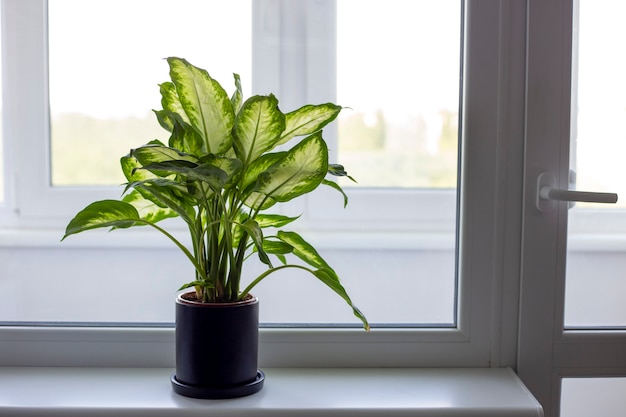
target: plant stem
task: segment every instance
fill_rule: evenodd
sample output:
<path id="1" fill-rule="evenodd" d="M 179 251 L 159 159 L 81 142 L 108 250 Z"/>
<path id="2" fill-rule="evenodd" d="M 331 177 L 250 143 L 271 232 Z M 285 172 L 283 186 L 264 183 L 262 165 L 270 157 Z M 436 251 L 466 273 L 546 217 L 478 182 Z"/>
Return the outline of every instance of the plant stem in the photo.
<path id="1" fill-rule="evenodd" d="M 238 300 L 242 300 L 259 282 L 272 273 L 278 271 L 282 269 L 291 268 L 295 268 L 304 270 L 312 274 L 314 274 L 313 270 L 303 266 L 292 264 L 287 265 L 282 265 L 277 267 L 271 268 L 267 270 L 262 273 L 243 290 L 238 297 Z"/>
<path id="2" fill-rule="evenodd" d="M 171 240 L 187 257 L 192 263 L 196 271 L 201 274 L 203 273 L 203 270 L 194 257 L 190 252 L 187 247 L 182 244 L 173 236 L 165 230 L 157 225 L 151 222 L 144 220 L 139 219 L 139 220 L 135 219 L 134 221 L 143 223 L 151 226 L 159 231 Z"/>

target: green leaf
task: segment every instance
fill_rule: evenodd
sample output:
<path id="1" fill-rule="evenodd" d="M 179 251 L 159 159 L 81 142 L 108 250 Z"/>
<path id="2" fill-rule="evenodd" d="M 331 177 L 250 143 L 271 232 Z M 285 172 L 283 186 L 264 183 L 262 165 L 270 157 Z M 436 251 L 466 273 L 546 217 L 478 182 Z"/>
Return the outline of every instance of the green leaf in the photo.
<path id="1" fill-rule="evenodd" d="M 278 254 L 283 255 L 288 254 L 293 252 L 293 247 L 285 242 L 272 240 L 266 238 L 263 242 L 263 248 L 267 254 L 272 254 L 276 255 Z"/>
<path id="2" fill-rule="evenodd" d="M 146 170 L 137 170 L 142 167 L 138 160 L 134 157 L 128 155 L 120 158 L 120 163 L 124 174 L 126 178 L 130 182 L 137 181 L 141 181 L 149 178 L 153 178 L 156 176 L 150 172 Z"/>
<path id="3" fill-rule="evenodd" d="M 294 217 L 290 217 L 282 215 L 270 214 L 258 214 L 255 219 L 261 228 L 276 227 L 281 227 L 290 223 L 298 219 L 301 216 Z"/>
<path id="4" fill-rule="evenodd" d="M 150 163 L 135 169 L 135 172 L 143 170 L 146 170 L 157 176 L 162 178 L 187 172 L 197 167 L 197 163 L 184 160 L 167 160 L 163 161 Z"/>
<path id="5" fill-rule="evenodd" d="M 343 107 L 330 103 L 318 105 L 306 105 L 292 112 L 286 114 L 286 127 L 277 145 L 285 143 L 294 137 L 312 134 L 320 130 L 335 119 Z"/>
<path id="6" fill-rule="evenodd" d="M 279 231 L 277 237 L 285 243 L 293 247 L 293 254 L 316 269 L 313 273 L 316 277 L 330 288 L 348 303 L 356 317 L 362 321 L 366 330 L 369 330 L 369 325 L 366 318 L 358 308 L 354 306 L 350 298 L 341 283 L 339 278 L 335 272 L 328 264 L 310 244 L 304 240 L 301 236 L 294 232 Z"/>
<path id="7" fill-rule="evenodd" d="M 185 284 L 181 286 L 178 290 L 179 291 L 192 287 L 194 287 L 198 286 L 204 288 L 214 288 L 214 285 L 209 281 L 201 281 L 197 280 Z"/>
<path id="8" fill-rule="evenodd" d="M 291 253 L 293 251 L 293 247 L 281 241 L 271 240 L 266 237 L 263 241 L 263 249 L 268 255 L 272 255 L 276 256 L 283 265 L 287 265 L 287 260 L 284 255 Z"/>
<path id="9" fill-rule="evenodd" d="M 190 121 L 181 104 L 176 87 L 173 83 L 168 81 L 159 85 L 162 98 L 161 97 L 161 102 L 163 109 L 171 113 L 179 115 L 184 122 L 189 124 Z M 168 120 L 166 118 L 162 120 L 158 119 L 162 127 L 171 132 L 172 128 L 168 128 L 169 124 Z"/>
<path id="10" fill-rule="evenodd" d="M 140 218 L 152 223 L 156 223 L 167 218 L 177 217 L 177 213 L 169 208 L 159 206 L 149 199 L 145 198 L 138 190 L 134 190 L 130 193 L 125 195 L 122 199 L 122 201 L 129 203 L 137 210 Z"/>
<path id="11" fill-rule="evenodd" d="M 199 131 L 205 143 L 207 153 L 222 154 L 228 151 L 232 145 L 231 131 L 234 124 L 235 116 L 233 108 L 227 93 L 217 81 L 210 77 L 208 72 L 192 65 L 184 59 L 171 57 L 167 58 L 170 68 L 170 77 L 175 86 L 181 106 L 189 120 L 189 124 Z"/>
<path id="12" fill-rule="evenodd" d="M 277 238 L 289 245 L 293 248 L 293 253 L 308 264 L 318 269 L 323 268 L 333 270 L 330 266 L 319 254 L 312 245 L 307 242 L 298 234 L 294 232 L 278 231 Z"/>
<path id="13" fill-rule="evenodd" d="M 231 97 L 231 104 L 236 115 L 241 108 L 243 100 L 243 95 L 240 76 L 237 73 L 233 74 L 235 83 L 236 90 Z"/>
<path id="14" fill-rule="evenodd" d="M 370 331 L 370 326 L 364 314 L 354 305 L 349 296 L 340 282 L 334 271 L 323 268 L 312 272 L 316 277 L 330 288 L 343 299 L 352 309 L 354 314 L 363 324 L 366 331 Z"/>
<path id="15" fill-rule="evenodd" d="M 343 195 L 344 201 L 344 208 L 347 206 L 348 202 L 348 197 L 347 195 L 341 187 L 336 182 L 323 179 L 322 184 L 326 185 L 338 191 Z"/>
<path id="16" fill-rule="evenodd" d="M 154 178 L 127 184 L 127 188 L 135 188 L 145 197 L 159 203 L 165 207 L 169 208 L 175 212 L 188 224 L 193 224 L 193 220 L 195 213 L 192 206 L 193 202 L 188 200 L 193 198 L 188 194 L 186 186 L 175 181 L 163 178 Z"/>
<path id="17" fill-rule="evenodd" d="M 294 147 L 279 161 L 259 175 L 254 191 L 266 195 L 279 202 L 285 202 L 311 191 L 318 187 L 326 175 L 328 167 L 328 151 L 326 145 L 319 132 L 306 138 Z"/>
<path id="18" fill-rule="evenodd" d="M 174 120 L 173 115 L 177 114 L 167 110 L 153 110 L 158 122 L 163 128 L 169 132 L 172 132 L 174 125 Z"/>
<path id="19" fill-rule="evenodd" d="M 244 178 L 241 182 L 240 189 L 245 191 L 249 191 L 248 188 L 256 182 L 260 174 L 279 161 L 283 159 L 287 154 L 287 152 L 277 152 L 275 153 L 269 153 L 261 156 L 250 164 L 246 169 Z"/>
<path id="20" fill-rule="evenodd" d="M 245 172 L 245 176 L 241 182 L 240 189 L 244 190 L 244 196 L 242 199 L 246 206 L 256 209 L 267 209 L 276 203 L 275 199 L 269 198 L 265 194 L 251 191 L 256 183 L 260 175 L 271 166 L 283 159 L 288 154 L 285 152 L 278 152 L 276 153 L 269 153 L 261 156 L 251 164 Z"/>
<path id="21" fill-rule="evenodd" d="M 357 181 L 353 178 L 347 174 L 343 165 L 337 164 L 329 164 L 328 173 L 335 176 L 340 176 L 338 177 L 344 176 L 348 178 L 352 181 L 356 183 Z"/>
<path id="22" fill-rule="evenodd" d="M 65 234 L 62 240 L 70 235 L 93 229 L 106 227 L 125 228 L 133 226 L 137 221 L 141 220 L 138 212 L 134 206 L 126 202 L 115 200 L 103 200 L 92 203 L 79 212 L 69 223 L 66 229 Z"/>
<path id="23" fill-rule="evenodd" d="M 231 184 L 235 184 L 240 173 L 242 169 L 242 163 L 239 159 L 235 158 L 231 158 L 223 156 L 218 156 L 210 154 L 200 159 L 201 164 L 207 163 L 216 167 L 224 171 L 227 175 L 227 180 L 225 181 L 225 185 Z"/>
<path id="24" fill-rule="evenodd" d="M 131 150 L 131 156 L 137 159 L 141 165 L 145 167 L 150 164 L 163 162 L 166 161 L 170 161 L 183 160 L 196 163 L 198 162 L 198 158 L 180 151 L 176 149 L 162 145 L 154 144 L 148 144 L 135 149 Z"/>
<path id="25" fill-rule="evenodd" d="M 171 116 L 172 120 L 172 133 L 169 139 L 168 143 L 170 147 L 177 149 L 189 154 L 198 155 L 204 153 L 203 148 L 204 143 L 200 133 L 190 125 L 182 120 L 178 114 L 172 112 Z"/>
<path id="26" fill-rule="evenodd" d="M 254 96 L 248 99 L 243 105 L 237 116 L 234 128 L 234 141 L 233 146 L 237 156 L 246 165 L 255 160 L 265 152 L 271 150 L 279 139 L 282 132 L 285 128 L 285 116 L 278 108 L 278 100 L 272 95 L 267 96 Z"/>
<path id="27" fill-rule="evenodd" d="M 271 261 L 264 250 L 263 245 L 263 234 L 261 229 L 258 223 L 254 220 L 249 220 L 239 225 L 251 238 L 258 252 L 259 257 L 262 262 L 268 266 L 272 267 Z"/>

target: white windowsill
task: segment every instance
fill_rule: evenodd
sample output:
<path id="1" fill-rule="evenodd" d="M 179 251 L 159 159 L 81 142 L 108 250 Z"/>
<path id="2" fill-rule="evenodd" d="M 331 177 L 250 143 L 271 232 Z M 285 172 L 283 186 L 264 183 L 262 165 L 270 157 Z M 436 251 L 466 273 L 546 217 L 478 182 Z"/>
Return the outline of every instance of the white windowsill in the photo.
<path id="1" fill-rule="evenodd" d="M 541 407 L 513 372 L 509 368 L 390 369 L 346 369 L 278 368 L 264 369 L 266 375 L 265 386 L 260 392 L 251 396 L 232 400 L 200 400 L 183 397 L 173 393 L 169 380 L 172 370 L 168 368 L 0 367 L 0 416 L 117 416 L 122 415 L 145 416 L 358 416 L 434 416 L 445 417 L 462 416 L 503 417 L 544 416 Z"/>

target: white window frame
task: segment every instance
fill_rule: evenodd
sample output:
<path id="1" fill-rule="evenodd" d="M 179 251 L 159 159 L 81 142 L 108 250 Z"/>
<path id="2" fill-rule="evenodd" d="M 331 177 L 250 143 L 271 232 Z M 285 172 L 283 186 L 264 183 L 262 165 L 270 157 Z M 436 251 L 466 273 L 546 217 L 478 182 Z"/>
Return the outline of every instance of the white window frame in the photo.
<path id="1" fill-rule="evenodd" d="M 428 329 L 376 329 L 368 334 L 356 329 L 261 329 L 261 366 L 443 366 L 486 367 L 515 366 L 517 351 L 518 296 L 520 253 L 524 88 L 525 4 L 521 2 L 469 0 L 466 6 L 466 43 L 463 163 L 463 194 L 460 204 L 463 214 L 460 226 L 459 293 L 456 328 Z M 33 165 L 32 156 L 24 151 L 46 148 L 47 105 L 45 69 L 45 0 L 4 0 L 3 27 L 4 81 L 5 113 L 5 138 L 15 162 L 7 173 L 10 182 L 15 184 L 12 216 L 0 233 L 0 249 L 27 249 L 38 246 L 48 247 L 57 240 L 62 215 L 93 200 L 107 197 L 102 190 L 82 190 L 79 202 L 68 194 L 76 190 L 52 190 L 46 183 L 48 163 L 44 152 L 36 154 L 35 167 L 26 177 L 19 168 Z M 171 366 L 173 359 L 173 328 L 25 326 L 18 323 L 0 328 L 0 365 L 68 365 Z M 387 236 L 387 249 L 405 247 L 407 239 L 420 246 L 425 238 L 413 229 L 404 230 L 398 224 L 396 229 L 370 231 L 371 241 Z M 105 245 L 132 247 L 143 239 L 132 235 L 106 242 L 94 240 L 81 247 L 96 250 Z M 31 208 L 43 205 L 47 216 Z M 285 2 L 269 0 L 270 4 L 278 6 Z M 78 245 L 70 244 L 66 250 L 76 250 Z"/>
<path id="2" fill-rule="evenodd" d="M 569 184 L 570 138 L 570 108 L 572 89 L 573 18 L 576 4 L 575 0 L 530 0 L 528 10 L 528 82 L 527 105 L 524 222 L 519 340 L 518 374 L 543 406 L 545 417 L 558 417 L 560 410 L 562 377 L 605 377 L 626 376 L 626 330 L 564 330 L 565 274 L 567 251 L 568 207 L 566 203 L 559 204 L 556 209 L 541 213 L 536 209 L 537 177 L 541 172 L 549 172 L 556 177 L 559 188 L 567 188 Z M 585 236 L 584 229 L 575 228 L 574 232 L 582 232 L 573 249 L 602 250 L 623 250 L 625 240 L 624 229 L 618 228 L 602 235 Z M 581 215 L 592 219 L 597 213 L 591 211 Z M 613 213 L 613 221 L 624 211 Z"/>

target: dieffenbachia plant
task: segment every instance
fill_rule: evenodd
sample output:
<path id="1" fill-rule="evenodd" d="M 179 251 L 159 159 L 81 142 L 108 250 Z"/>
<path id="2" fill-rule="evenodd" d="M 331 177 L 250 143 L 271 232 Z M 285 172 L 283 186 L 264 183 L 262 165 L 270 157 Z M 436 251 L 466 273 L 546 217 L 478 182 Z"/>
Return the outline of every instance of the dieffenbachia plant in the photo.
<path id="1" fill-rule="evenodd" d="M 235 91 L 230 97 L 219 83 L 204 70 L 194 66 L 183 59 L 172 57 L 168 60 L 171 80 L 160 85 L 162 110 L 154 111 L 161 126 L 171 133 L 167 146 L 156 139 L 121 158 L 121 166 L 127 181 L 122 199 L 97 201 L 80 211 L 68 224 L 63 239 L 73 234 L 96 228 L 119 229 L 145 225 L 153 227 L 166 236 L 184 253 L 195 269 L 195 279 L 180 288 L 195 287 L 196 299 L 206 302 L 231 302 L 243 299 L 253 287 L 270 274 L 283 269 L 296 268 L 307 271 L 324 283 L 349 304 L 366 329 L 370 326 L 365 317 L 352 302 L 335 272 L 313 247 L 294 231 L 277 230 L 298 218 L 266 213 L 267 209 L 313 191 L 323 184 L 342 192 L 345 206 L 348 199 L 338 183 L 326 179 L 326 175 L 347 176 L 342 166 L 329 164 L 327 146 L 322 136 L 322 128 L 335 119 L 341 110 L 340 106 L 330 103 L 304 106 L 290 113 L 283 114 L 274 95 L 255 95 L 244 102 L 239 75 L 235 75 Z M 268 268 L 243 289 L 240 288 L 243 264 L 254 251 Z M 171 217 L 178 217 L 186 223 L 192 243 L 187 247 L 157 223 Z M 289 144 L 295 138 L 299 138 L 289 150 L 276 150 L 277 146 Z M 287 255 L 295 255 L 302 263 L 287 263 Z M 270 235 L 262 233 L 265 228 L 276 232 Z M 276 257 L 279 263 L 275 266 L 269 256 Z"/>

